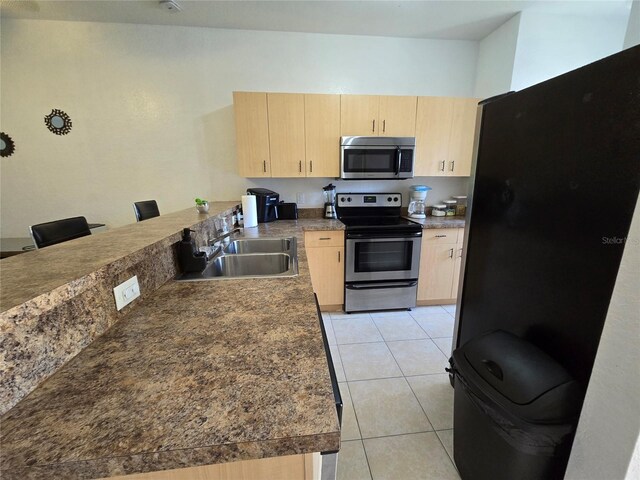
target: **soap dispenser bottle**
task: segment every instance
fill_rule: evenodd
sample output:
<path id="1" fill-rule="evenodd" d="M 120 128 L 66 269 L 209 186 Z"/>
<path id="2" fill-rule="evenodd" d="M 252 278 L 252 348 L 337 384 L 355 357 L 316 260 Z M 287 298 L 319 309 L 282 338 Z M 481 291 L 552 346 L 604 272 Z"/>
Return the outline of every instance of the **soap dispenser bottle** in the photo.
<path id="1" fill-rule="evenodd" d="M 182 240 L 179 245 L 178 259 L 181 270 L 185 273 L 196 272 L 202 272 L 206 267 L 207 261 L 205 252 L 199 252 L 194 240 L 191 235 L 194 231 L 184 227 L 183 232 Z"/>

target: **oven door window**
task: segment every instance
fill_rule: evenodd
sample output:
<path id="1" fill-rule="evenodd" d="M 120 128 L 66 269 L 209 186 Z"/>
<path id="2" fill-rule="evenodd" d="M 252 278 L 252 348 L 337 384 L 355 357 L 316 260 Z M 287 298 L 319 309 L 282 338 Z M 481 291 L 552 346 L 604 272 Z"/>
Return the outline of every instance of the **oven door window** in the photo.
<path id="1" fill-rule="evenodd" d="M 412 263 L 413 241 L 401 241 L 381 242 L 357 242 L 355 246 L 354 273 L 369 273 L 399 271 L 411 271 L 412 267 Z"/>
<path id="2" fill-rule="evenodd" d="M 397 149 L 395 148 L 375 149 L 363 149 L 353 148 L 345 149 L 344 154 L 344 173 L 391 173 L 395 174 L 397 167 Z"/>

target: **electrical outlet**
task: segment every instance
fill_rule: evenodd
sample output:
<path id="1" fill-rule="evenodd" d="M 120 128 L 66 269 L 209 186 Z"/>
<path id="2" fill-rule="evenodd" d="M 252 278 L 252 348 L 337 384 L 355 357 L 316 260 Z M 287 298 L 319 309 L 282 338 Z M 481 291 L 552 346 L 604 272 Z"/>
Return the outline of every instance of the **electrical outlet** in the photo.
<path id="1" fill-rule="evenodd" d="M 297 204 L 302 205 L 306 203 L 305 193 L 297 193 Z"/>
<path id="2" fill-rule="evenodd" d="M 133 276 L 113 289 L 116 302 L 116 306 L 118 311 L 140 296 L 140 289 L 137 276 Z"/>

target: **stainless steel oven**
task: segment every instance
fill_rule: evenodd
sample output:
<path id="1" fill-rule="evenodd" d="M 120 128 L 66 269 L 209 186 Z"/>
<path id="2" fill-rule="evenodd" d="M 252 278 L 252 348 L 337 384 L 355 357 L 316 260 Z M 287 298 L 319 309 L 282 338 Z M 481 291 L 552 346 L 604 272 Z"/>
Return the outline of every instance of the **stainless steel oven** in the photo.
<path id="1" fill-rule="evenodd" d="M 346 193 L 338 195 L 338 216 L 346 226 L 345 273 L 345 312 L 410 308 L 415 307 L 416 303 L 422 232 L 422 226 L 400 217 L 402 198 L 400 193 L 368 194 Z"/>
<path id="2" fill-rule="evenodd" d="M 414 279 L 418 277 L 421 242 L 421 232 L 401 236 L 391 233 L 389 237 L 378 234 L 348 234 L 346 241 L 346 253 L 345 278 L 346 282 L 404 280 Z"/>

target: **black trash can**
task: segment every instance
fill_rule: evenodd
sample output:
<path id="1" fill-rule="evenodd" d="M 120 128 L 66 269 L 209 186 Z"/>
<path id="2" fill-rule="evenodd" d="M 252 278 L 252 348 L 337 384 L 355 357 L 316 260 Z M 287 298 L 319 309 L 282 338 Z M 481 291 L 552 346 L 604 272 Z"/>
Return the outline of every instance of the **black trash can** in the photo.
<path id="1" fill-rule="evenodd" d="M 463 480 L 550 480 L 563 478 L 583 396 L 580 386 L 560 364 L 534 345 L 512 334 L 502 331 L 495 331 L 473 339 L 454 351 L 451 362 L 454 381 L 454 460 Z"/>

